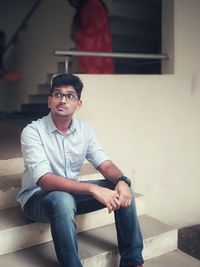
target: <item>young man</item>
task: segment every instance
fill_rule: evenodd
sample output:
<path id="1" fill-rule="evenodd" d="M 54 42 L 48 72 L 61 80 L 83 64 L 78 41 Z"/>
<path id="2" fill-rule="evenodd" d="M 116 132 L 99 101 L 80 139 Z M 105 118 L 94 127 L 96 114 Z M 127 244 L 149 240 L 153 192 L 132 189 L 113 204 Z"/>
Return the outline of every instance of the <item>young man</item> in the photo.
<path id="1" fill-rule="evenodd" d="M 21 137 L 22 152 L 24 158 L 25 168 L 22 179 L 22 188 L 18 196 L 18 200 L 21 204 L 23 210 L 26 215 L 36 221 L 44 223 L 50 223 L 53 240 L 57 256 L 62 267 L 81 267 L 82 265 L 78 255 L 75 216 L 78 214 L 86 213 L 106 207 L 110 213 L 114 210 L 117 233 L 119 250 L 121 256 L 120 267 L 137 267 L 142 266 L 143 262 L 142 254 L 143 244 L 140 230 L 137 219 L 135 204 L 131 190 L 131 181 L 115 166 L 102 149 L 95 136 L 91 128 L 85 123 L 73 118 L 74 112 L 80 108 L 82 104 L 81 95 L 83 85 L 79 77 L 71 74 L 59 74 L 53 78 L 50 93 L 48 99 L 48 105 L 50 109 L 50 113 L 41 119 L 33 122 L 24 128 Z M 85 158 L 106 178 L 101 180 L 84 182 L 78 181 L 78 175 Z"/>

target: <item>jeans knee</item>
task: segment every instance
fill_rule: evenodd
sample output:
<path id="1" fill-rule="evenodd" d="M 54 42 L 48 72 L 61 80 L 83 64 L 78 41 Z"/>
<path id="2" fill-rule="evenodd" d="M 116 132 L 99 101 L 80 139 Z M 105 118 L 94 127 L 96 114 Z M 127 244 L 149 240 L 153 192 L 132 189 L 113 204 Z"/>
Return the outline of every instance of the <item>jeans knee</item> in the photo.
<path id="1" fill-rule="evenodd" d="M 59 191 L 49 192 L 48 203 L 48 209 L 49 213 L 51 216 L 62 217 L 74 219 L 76 212 L 76 203 L 73 196 L 70 194 L 65 192 Z"/>

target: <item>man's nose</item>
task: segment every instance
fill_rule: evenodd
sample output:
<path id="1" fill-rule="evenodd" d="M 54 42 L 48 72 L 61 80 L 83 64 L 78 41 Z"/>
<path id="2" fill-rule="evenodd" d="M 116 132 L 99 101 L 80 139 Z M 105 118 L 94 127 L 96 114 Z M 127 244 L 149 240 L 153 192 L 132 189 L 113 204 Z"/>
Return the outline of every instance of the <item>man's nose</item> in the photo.
<path id="1" fill-rule="evenodd" d="M 64 103 L 66 103 L 66 96 L 64 94 L 62 98 L 61 97 L 61 102 Z"/>

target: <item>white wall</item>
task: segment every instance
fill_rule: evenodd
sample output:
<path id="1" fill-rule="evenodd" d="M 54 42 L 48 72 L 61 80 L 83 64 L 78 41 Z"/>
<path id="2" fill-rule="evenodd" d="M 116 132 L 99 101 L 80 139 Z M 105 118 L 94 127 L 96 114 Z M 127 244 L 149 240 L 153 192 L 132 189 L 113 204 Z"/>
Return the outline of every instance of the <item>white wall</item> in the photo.
<path id="1" fill-rule="evenodd" d="M 199 14 L 200 0 L 175 0 L 174 9 L 174 63 L 174 75 L 150 76 L 121 75 L 117 76 L 101 75 L 81 75 L 86 87 L 83 96 L 84 105 L 77 116 L 88 121 L 94 128 L 105 149 L 124 172 L 131 177 L 135 178 L 134 186 L 136 191 L 145 194 L 148 213 L 172 225 L 184 226 L 200 222 L 200 195 L 199 191 L 200 185 L 200 126 L 199 122 L 200 106 L 200 59 L 199 55 L 200 39 L 199 33 L 200 23 L 200 18 Z M 62 47 L 66 39 L 66 47 L 70 48 L 72 43 L 69 39 L 69 31 L 73 10 L 68 7 L 65 0 L 60 0 L 57 7 L 57 1 L 51 0 L 44 0 L 40 10 L 33 19 L 29 30 L 24 37 L 24 44 L 19 45 L 16 61 L 23 73 L 23 80 L 21 84 L 19 95 L 23 102 L 29 94 L 35 91 L 38 82 L 44 82 L 46 73 L 56 71 L 56 59 L 52 54 L 53 49 Z M 43 18 L 44 10 L 47 15 Z"/>

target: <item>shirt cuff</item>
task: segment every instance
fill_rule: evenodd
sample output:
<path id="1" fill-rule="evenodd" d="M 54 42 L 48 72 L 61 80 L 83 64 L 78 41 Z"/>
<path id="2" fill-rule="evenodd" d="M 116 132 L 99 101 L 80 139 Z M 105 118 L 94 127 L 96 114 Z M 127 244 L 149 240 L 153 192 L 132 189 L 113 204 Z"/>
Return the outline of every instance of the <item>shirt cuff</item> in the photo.
<path id="1" fill-rule="evenodd" d="M 34 179 L 35 184 L 37 184 L 38 180 L 44 175 L 47 173 L 52 173 L 52 171 L 50 167 L 48 162 L 44 162 L 42 163 L 41 163 L 34 168 L 32 168 L 33 179 Z"/>

